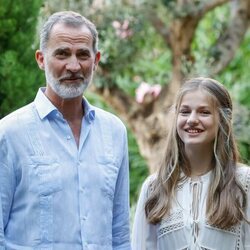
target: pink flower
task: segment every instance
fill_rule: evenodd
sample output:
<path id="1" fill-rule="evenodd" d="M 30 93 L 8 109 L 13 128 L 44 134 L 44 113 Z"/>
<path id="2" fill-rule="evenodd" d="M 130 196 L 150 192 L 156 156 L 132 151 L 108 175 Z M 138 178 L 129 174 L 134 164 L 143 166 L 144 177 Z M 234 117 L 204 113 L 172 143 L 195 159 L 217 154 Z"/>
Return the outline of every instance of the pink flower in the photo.
<path id="1" fill-rule="evenodd" d="M 122 23 L 116 20 L 112 22 L 112 25 L 116 31 L 116 34 L 119 38 L 124 39 L 128 38 L 133 35 L 133 33 L 131 29 L 129 29 L 129 22 L 128 20 L 124 20 L 124 22 Z"/>
<path id="2" fill-rule="evenodd" d="M 146 94 L 149 94 L 153 96 L 155 100 L 155 98 L 160 94 L 161 89 L 161 85 L 157 84 L 153 85 L 149 85 L 148 83 L 144 82 L 142 82 L 136 90 L 136 101 L 139 103 L 143 103 L 144 98 Z"/>
<path id="3" fill-rule="evenodd" d="M 121 25 L 121 23 L 120 22 L 115 20 L 115 21 L 112 22 L 112 26 L 116 29 L 120 29 Z"/>

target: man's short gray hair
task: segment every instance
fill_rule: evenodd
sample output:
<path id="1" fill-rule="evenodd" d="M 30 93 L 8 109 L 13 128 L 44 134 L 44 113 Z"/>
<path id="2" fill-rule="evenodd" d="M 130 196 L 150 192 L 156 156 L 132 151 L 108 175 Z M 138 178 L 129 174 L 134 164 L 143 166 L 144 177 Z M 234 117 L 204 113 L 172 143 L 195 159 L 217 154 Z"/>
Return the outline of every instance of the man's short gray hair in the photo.
<path id="1" fill-rule="evenodd" d="M 78 13 L 71 11 L 60 11 L 62 12 L 57 12 L 51 15 L 41 28 L 40 35 L 40 48 L 41 52 L 46 50 L 48 41 L 50 37 L 51 31 L 54 25 L 58 23 L 62 23 L 68 26 L 75 27 L 75 28 L 79 27 L 83 25 L 87 27 L 90 31 L 92 35 L 93 39 L 93 50 L 95 54 L 98 50 L 98 33 L 94 24 L 89 20 L 83 16 Z"/>

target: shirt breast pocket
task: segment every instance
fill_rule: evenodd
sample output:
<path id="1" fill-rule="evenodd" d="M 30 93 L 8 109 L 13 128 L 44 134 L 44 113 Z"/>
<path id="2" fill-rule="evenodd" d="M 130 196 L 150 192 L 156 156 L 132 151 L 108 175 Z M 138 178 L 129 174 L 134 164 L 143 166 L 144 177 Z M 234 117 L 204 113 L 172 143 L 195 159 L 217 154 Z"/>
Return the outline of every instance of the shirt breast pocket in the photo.
<path id="1" fill-rule="evenodd" d="M 32 157 L 31 158 L 31 163 L 29 166 L 29 189 L 32 193 L 33 192 L 42 196 L 47 196 L 60 191 L 62 188 L 61 171 L 60 166 L 56 160 L 52 158 L 48 157 L 38 157 L 34 156 Z"/>
<path id="2" fill-rule="evenodd" d="M 100 170 L 102 173 L 104 180 L 103 184 L 102 189 L 103 194 L 112 200 L 113 200 L 115 191 L 116 182 L 118 174 L 118 168 L 114 163 L 110 162 L 106 162 L 105 164 L 101 164 L 99 163 Z"/>

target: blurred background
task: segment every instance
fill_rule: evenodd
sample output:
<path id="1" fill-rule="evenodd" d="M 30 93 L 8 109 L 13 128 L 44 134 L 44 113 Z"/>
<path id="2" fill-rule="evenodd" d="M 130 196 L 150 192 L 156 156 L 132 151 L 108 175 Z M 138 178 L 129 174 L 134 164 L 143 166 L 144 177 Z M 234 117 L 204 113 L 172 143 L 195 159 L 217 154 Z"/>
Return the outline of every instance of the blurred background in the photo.
<path id="1" fill-rule="evenodd" d="M 135 0 L 55 0 L 51 1 L 39 0 L 0 0 L 0 118 L 33 100 L 38 88 L 45 85 L 44 73 L 39 70 L 36 64 L 34 54 L 38 46 L 38 28 L 46 17 L 56 11 L 63 10 L 70 10 L 77 11 L 91 20 L 95 23 L 99 32 L 99 46 L 102 56 L 99 66 L 92 85 L 86 94 L 87 98 L 94 104 L 118 115 L 126 125 L 128 130 L 130 165 L 131 210 L 134 209 L 143 180 L 157 169 L 164 146 L 164 139 L 167 132 L 168 119 L 167 112 L 173 102 L 173 98 L 185 79 L 195 76 L 207 76 L 215 78 L 225 85 L 230 92 L 234 102 L 234 128 L 242 157 L 242 162 L 250 164 L 250 7 L 250 0 L 242 0 Z"/>

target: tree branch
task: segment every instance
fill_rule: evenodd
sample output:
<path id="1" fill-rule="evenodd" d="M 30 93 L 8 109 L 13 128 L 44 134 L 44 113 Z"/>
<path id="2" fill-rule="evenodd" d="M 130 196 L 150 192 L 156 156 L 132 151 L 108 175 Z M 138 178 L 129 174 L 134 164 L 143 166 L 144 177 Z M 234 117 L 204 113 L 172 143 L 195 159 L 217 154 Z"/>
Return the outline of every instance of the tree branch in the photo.
<path id="1" fill-rule="evenodd" d="M 112 107 L 118 113 L 129 125 L 130 118 L 135 116 L 136 112 L 136 110 L 140 109 L 139 105 L 134 99 L 123 91 L 123 90 L 116 86 L 108 87 L 103 87 L 99 88 L 94 85 L 91 85 L 91 90 L 99 95 L 104 99 L 106 103 Z"/>
<path id="2" fill-rule="evenodd" d="M 220 6 L 228 2 L 230 2 L 230 0 L 209 0 L 211 1 L 206 1 L 206 3 L 202 5 L 202 11 L 203 15 L 219 6 Z"/>
<path id="3" fill-rule="evenodd" d="M 230 62 L 233 58 L 239 46 L 242 41 L 247 30 L 249 25 L 250 15 L 249 16 L 250 8 L 250 0 L 239 0 L 237 1 L 232 1 L 232 17 L 231 21 L 226 30 L 222 33 L 217 42 L 217 46 L 214 46 L 213 53 L 214 62 L 213 62 L 211 71 L 213 75 L 221 72 Z"/>
<path id="4" fill-rule="evenodd" d="M 200 19 L 208 12 L 214 9 L 219 6 L 231 1 L 232 0 L 211 0 L 207 1 L 207 0 L 202 1 L 199 3 L 197 3 L 192 0 L 184 0 L 186 1 L 181 0 L 174 4 L 172 7 L 175 12 L 175 18 L 182 19 L 182 18 L 191 17 Z"/>
<path id="5" fill-rule="evenodd" d="M 157 12 L 153 11 L 155 10 L 150 10 L 149 13 L 148 17 L 150 20 L 153 26 L 156 30 L 162 37 L 168 46 L 170 46 L 170 31 L 169 29 L 163 21 L 158 17 Z"/>

